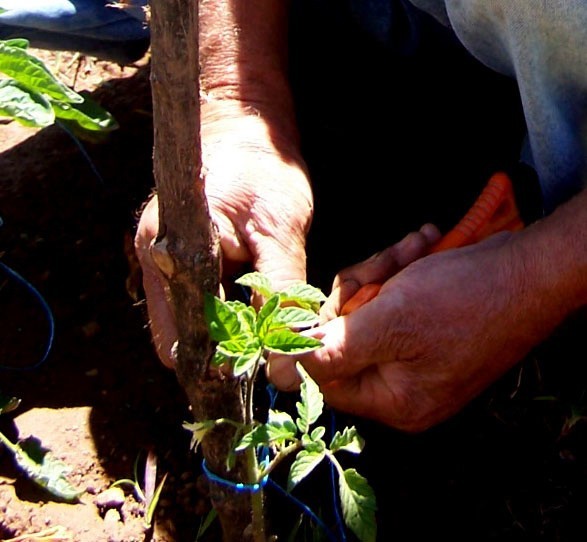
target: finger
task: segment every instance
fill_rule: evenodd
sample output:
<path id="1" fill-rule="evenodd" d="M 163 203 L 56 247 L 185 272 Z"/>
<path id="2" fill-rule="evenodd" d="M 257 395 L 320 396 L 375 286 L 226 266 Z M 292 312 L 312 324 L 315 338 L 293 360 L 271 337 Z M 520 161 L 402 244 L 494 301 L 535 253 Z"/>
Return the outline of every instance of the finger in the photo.
<path id="1" fill-rule="evenodd" d="M 357 280 L 350 278 L 339 283 L 338 287 L 334 288 L 330 295 L 320 309 L 320 323 L 323 324 L 332 319 L 340 315 L 341 309 L 345 302 L 349 299 L 360 289 L 361 285 Z"/>
<path id="2" fill-rule="evenodd" d="M 299 383 L 299 377 L 295 368 L 295 360 L 300 361 L 313 379 L 320 385 L 334 381 L 352 378 L 365 369 L 375 364 L 382 359 L 382 353 L 378 351 L 378 345 L 386 344 L 385 337 L 387 326 L 382 324 L 380 316 L 384 301 L 375 298 L 368 308 L 344 317 L 338 317 L 319 327 L 304 331 L 304 335 L 311 336 L 322 341 L 323 346 L 315 351 L 303 355 L 289 356 L 273 354 L 268 357 L 268 375 L 273 384 L 281 390 L 294 390 Z"/>
<path id="3" fill-rule="evenodd" d="M 150 247 L 157 234 L 158 228 L 158 213 L 157 198 L 153 197 L 146 206 L 141 215 L 135 238 L 135 250 L 142 269 L 143 281 L 143 287 L 145 291 L 147 303 L 147 308 L 151 333 L 158 356 L 167 367 L 174 368 L 175 360 L 172 352 L 173 346 L 177 339 L 177 331 L 175 323 L 175 318 L 172 311 L 168 289 L 166 281 L 151 257 Z"/>
<path id="4" fill-rule="evenodd" d="M 272 237 L 267 237 L 260 234 L 254 234 L 250 237 L 253 245 L 253 264 L 256 269 L 267 277 L 275 290 L 282 290 L 293 283 L 306 280 L 306 257 L 304 240 L 292 236 L 289 243 L 283 243 Z"/>
<path id="5" fill-rule="evenodd" d="M 343 271 L 335 278 L 331 294 L 321 309 L 321 322 L 325 322 L 339 315 L 342 307 L 359 289 L 363 285 L 371 283 L 381 284 L 390 278 L 402 269 L 417 259 L 426 255 L 432 245 L 440 239 L 441 234 L 437 227 L 431 224 L 424 224 L 418 232 L 412 232 L 399 242 L 392 246 L 374 255 L 367 260 Z"/>

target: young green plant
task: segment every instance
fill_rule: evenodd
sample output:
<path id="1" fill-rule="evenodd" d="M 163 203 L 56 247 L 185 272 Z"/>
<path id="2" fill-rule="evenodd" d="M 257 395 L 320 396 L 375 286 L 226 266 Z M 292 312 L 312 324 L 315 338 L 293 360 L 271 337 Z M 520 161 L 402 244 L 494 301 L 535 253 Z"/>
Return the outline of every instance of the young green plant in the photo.
<path id="1" fill-rule="evenodd" d="M 8 40 L 0 40 L 0 71 L 5 77 L 0 77 L 0 116 L 14 119 L 24 126 L 40 128 L 52 125 L 57 120 L 79 131 L 94 132 L 107 132 L 117 128 L 118 124 L 111 114 L 102 108 L 87 96 L 82 96 L 63 83 L 46 67 L 44 63 L 28 51 L 29 42 L 25 39 L 16 38 Z"/>
<path id="2" fill-rule="evenodd" d="M 287 488 L 290 492 L 325 459 L 333 464 L 338 475 L 339 498 L 345 523 L 362 542 L 374 542 L 376 538 L 376 498 L 367 480 L 354 469 L 344 469 L 334 454 L 343 451 L 357 454 L 362 451 L 364 444 L 355 427 L 348 427 L 334 435 L 328 444 L 324 439 L 325 427 L 315 424 L 323 413 L 324 401 L 318 386 L 298 361 L 295 366 L 301 378 L 300 401 L 296 403 L 296 415 L 269 408 L 265 424 L 253 419 L 253 388 L 260 366 L 265 362 L 267 353 L 300 354 L 320 348 L 322 344 L 319 340 L 299 334 L 300 329 L 312 327 L 318 323 L 318 311 L 326 296 L 318 289 L 303 282 L 297 283 L 282 291 L 274 291 L 268 279 L 255 271 L 242 276 L 236 282 L 260 294 L 266 301 L 258 312 L 251 306 L 239 301 L 228 301 L 209 295 L 205 304 L 206 317 L 212 340 L 217 343 L 213 364 L 244 380 L 245 403 L 247 411 L 245 425 L 228 419 L 206 420 L 183 425 L 193 433 L 192 444 L 195 449 L 208 431 L 217 425 L 226 423 L 234 425 L 237 430 L 229 466 L 234 463 L 234 454 L 247 453 L 249 468 L 249 484 L 261 484 L 285 458 L 293 458 L 289 471 Z M 253 531 L 263 531 L 262 506 L 262 492 L 252 493 Z M 264 457 L 259 461 L 259 450 L 264 451 Z"/>

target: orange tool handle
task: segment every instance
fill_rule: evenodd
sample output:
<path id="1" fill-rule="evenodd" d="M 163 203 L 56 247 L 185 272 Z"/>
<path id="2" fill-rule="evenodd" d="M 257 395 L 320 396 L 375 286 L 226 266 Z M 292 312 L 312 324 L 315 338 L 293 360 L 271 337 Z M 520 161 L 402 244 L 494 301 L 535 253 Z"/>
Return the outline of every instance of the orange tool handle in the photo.
<path id="1" fill-rule="evenodd" d="M 447 233 L 431 248 L 430 253 L 434 253 L 475 243 L 495 233 L 502 231 L 518 231 L 524 227 L 516 202 L 512 182 L 509 176 L 503 172 L 497 172 L 491 177 L 483 190 L 469 210 L 454 228 Z M 362 286 L 343 306 L 341 310 L 341 315 L 349 314 L 375 297 L 379 292 L 381 284 L 369 283 Z"/>

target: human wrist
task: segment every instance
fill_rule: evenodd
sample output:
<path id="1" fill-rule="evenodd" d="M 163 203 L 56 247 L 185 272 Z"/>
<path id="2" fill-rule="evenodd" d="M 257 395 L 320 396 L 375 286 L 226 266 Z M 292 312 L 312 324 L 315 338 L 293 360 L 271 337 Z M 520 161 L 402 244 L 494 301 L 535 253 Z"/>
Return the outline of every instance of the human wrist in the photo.
<path id="1" fill-rule="evenodd" d="M 289 2 L 285 0 L 249 0 L 245 3 L 238 0 L 207 0 L 200 2 L 200 84 L 201 94 L 204 100 L 235 100 L 245 102 L 283 101 L 288 106 L 291 101 L 288 88 L 287 63 L 287 35 Z"/>
<path id="2" fill-rule="evenodd" d="M 536 305 L 528 310 L 534 310 L 538 307 L 544 321 L 558 322 L 587 304 L 587 238 L 584 233 L 587 222 L 587 192 L 586 190 L 543 219 L 531 225 L 512 238 L 515 249 L 519 276 L 529 304 Z"/>
<path id="3" fill-rule="evenodd" d="M 201 133 L 203 146 L 222 142 L 227 143 L 232 142 L 236 145 L 245 145 L 252 148 L 258 146 L 258 151 L 268 152 L 275 151 L 290 160 L 303 164 L 300 147 L 300 142 L 295 120 L 283 113 L 274 104 L 225 99 L 202 102 L 200 111 L 201 117 Z"/>

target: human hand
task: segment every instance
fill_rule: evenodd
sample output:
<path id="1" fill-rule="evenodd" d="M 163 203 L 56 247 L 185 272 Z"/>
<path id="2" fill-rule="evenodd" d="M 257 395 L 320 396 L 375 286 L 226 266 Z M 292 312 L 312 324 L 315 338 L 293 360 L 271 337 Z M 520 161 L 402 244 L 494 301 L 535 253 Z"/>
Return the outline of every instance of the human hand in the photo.
<path id="1" fill-rule="evenodd" d="M 202 121 L 201 128 L 203 171 L 205 178 L 205 189 L 211 217 L 218 227 L 221 247 L 223 276 L 227 278 L 234 276 L 244 264 L 249 263 L 257 270 L 265 274 L 276 288 L 281 288 L 294 281 L 305 280 L 306 272 L 305 238 L 312 219 L 313 199 L 304 164 L 298 152 L 296 142 L 284 139 L 262 118 L 254 114 L 244 114 L 243 104 L 221 103 L 202 104 Z M 141 266 L 152 335 L 159 356 L 165 365 L 173 368 L 175 361 L 170 353 L 177 336 L 174 319 L 170 305 L 167 283 L 151 257 L 150 246 L 157 233 L 158 223 L 157 200 L 155 196 L 147 205 L 140 218 L 135 244 Z"/>
<path id="2" fill-rule="evenodd" d="M 383 284 L 380 293 L 371 301 L 347 316 L 337 317 L 305 333 L 323 341 L 324 346 L 316 351 L 297 357 L 320 386 L 327 403 L 336 409 L 376 420 L 398 429 L 410 432 L 422 431 L 445 420 L 456 413 L 516 363 L 550 331 L 556 317 L 547 323 L 539 306 L 542 298 L 532 293 L 526 259 L 516 247 L 515 235 L 503 232 L 475 245 L 430 255 L 414 261 Z M 279 389 L 292 390 L 299 384 L 292 356 L 271 356 L 268 365 L 268 376 Z M 365 270 L 367 282 L 373 280 L 378 274 L 370 275 L 368 262 L 356 271 Z M 336 313 L 341 301 L 331 297 L 332 310 Z M 392 258 L 387 264 L 392 272 L 395 265 Z M 343 289 L 343 283 L 339 280 L 334 289 Z"/>

